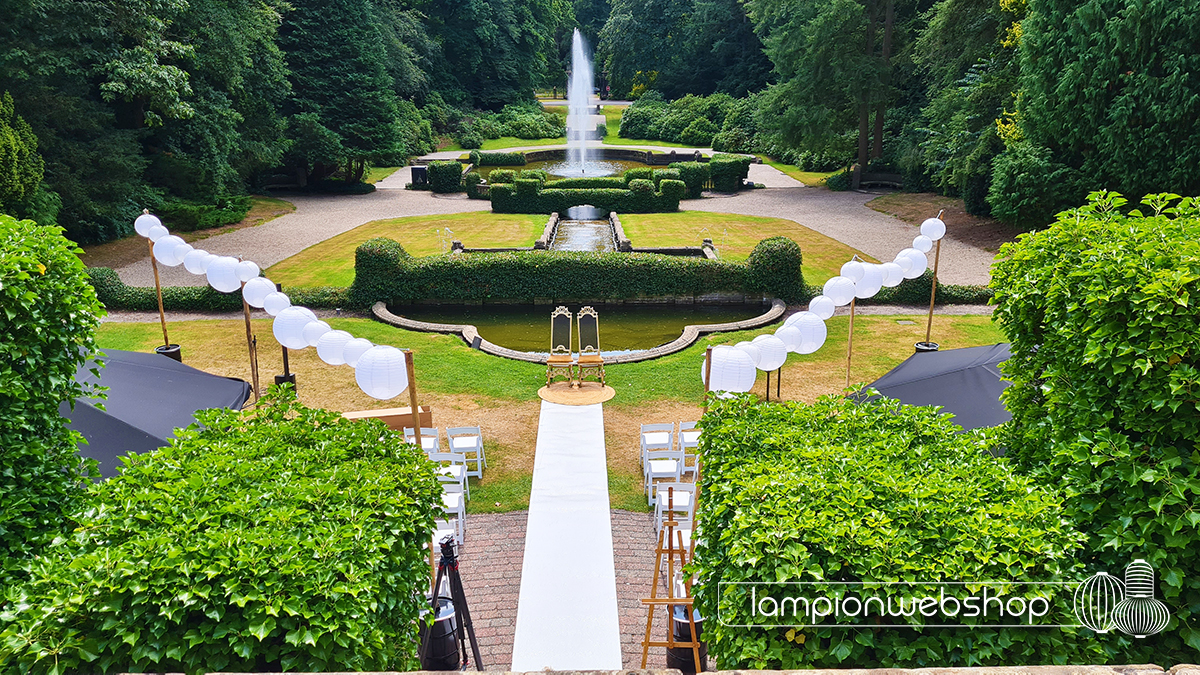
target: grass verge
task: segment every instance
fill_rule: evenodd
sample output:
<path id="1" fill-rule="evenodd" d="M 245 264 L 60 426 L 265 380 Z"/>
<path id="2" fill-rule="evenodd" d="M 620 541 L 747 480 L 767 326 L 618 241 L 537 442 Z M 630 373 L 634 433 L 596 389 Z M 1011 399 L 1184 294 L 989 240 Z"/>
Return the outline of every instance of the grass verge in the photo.
<path id="1" fill-rule="evenodd" d="M 531 246 L 543 230 L 548 216 L 539 214 L 493 214 L 489 212 L 469 212 L 458 214 L 410 217 L 373 221 L 319 243 L 270 267 L 267 272 L 273 281 L 290 286 L 348 286 L 353 282 L 355 249 L 364 241 L 377 237 L 389 237 L 401 243 L 410 254 L 417 256 L 435 255 L 447 251 L 452 240 L 460 240 L 470 247 Z"/>
<path id="2" fill-rule="evenodd" d="M 400 167 L 370 167 L 363 179 L 363 181 L 370 184 L 374 184 L 388 177 L 397 171 Z"/>
<path id="3" fill-rule="evenodd" d="M 818 172 L 804 171 L 795 166 L 774 160 L 764 155 L 757 155 L 764 163 L 809 186 L 822 186 L 826 178 L 839 172 Z"/>
<path id="4" fill-rule="evenodd" d="M 497 358 L 469 348 L 456 336 L 411 332 L 363 318 L 329 318 L 330 325 L 375 342 L 413 349 L 420 402 L 432 407 L 436 426 L 479 425 L 483 429 L 489 466 L 482 480 L 473 480 L 469 512 L 520 510 L 528 507 L 539 408 L 536 390 L 544 381 L 543 366 Z M 617 396 L 604 406 L 611 505 L 615 508 L 646 510 L 639 465 L 638 427 L 642 423 L 694 420 L 698 418 L 703 390 L 699 378 L 704 349 L 710 345 L 735 343 L 775 329 L 774 325 L 760 330 L 709 335 L 685 351 L 649 362 L 608 366 L 608 383 L 617 390 Z M 860 315 L 856 320 L 852 382 L 871 382 L 912 354 L 914 342 L 924 339 L 925 316 Z M 250 380 L 243 322 L 236 320 L 178 321 L 171 326 L 172 341 L 182 345 L 185 363 L 214 374 Z M 828 322 L 829 337 L 823 349 L 812 355 L 791 355 L 784 367 L 780 393 L 783 399 L 812 401 L 820 395 L 840 392 L 844 384 L 848 318 L 839 315 Z M 324 364 L 312 349 L 289 352 L 290 367 L 298 376 L 298 395 L 304 404 L 340 411 L 406 406 L 407 401 L 376 401 L 359 391 L 351 368 Z M 934 322 L 934 338 L 946 349 L 995 343 L 1006 339 L 987 316 L 938 316 Z M 97 339 L 102 348 L 150 351 L 162 337 L 157 323 L 107 323 L 100 325 Z M 251 323 L 259 341 L 259 371 L 263 384 L 282 369 L 281 351 L 271 335 L 271 320 L 258 318 Z M 765 396 L 765 377 L 761 373 L 754 392 Z"/>

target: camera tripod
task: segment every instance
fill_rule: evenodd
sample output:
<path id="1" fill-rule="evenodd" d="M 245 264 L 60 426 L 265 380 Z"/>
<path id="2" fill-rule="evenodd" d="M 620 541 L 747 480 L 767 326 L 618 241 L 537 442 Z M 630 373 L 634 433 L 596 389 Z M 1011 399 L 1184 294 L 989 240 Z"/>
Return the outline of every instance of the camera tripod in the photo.
<path id="1" fill-rule="evenodd" d="M 483 672 L 483 668 L 478 645 L 459 572 L 459 563 L 454 547 L 454 535 L 448 535 L 439 542 L 441 549 L 441 557 L 439 561 L 431 601 L 432 616 L 436 619 L 439 599 L 438 595 L 444 578 L 448 581 L 455 614 L 461 616 L 461 628 L 458 632 L 463 670 L 468 664 L 464 634 L 469 638 L 471 650 L 477 670 Z M 419 658 L 423 667 L 431 639 L 427 639 L 421 644 Z"/>

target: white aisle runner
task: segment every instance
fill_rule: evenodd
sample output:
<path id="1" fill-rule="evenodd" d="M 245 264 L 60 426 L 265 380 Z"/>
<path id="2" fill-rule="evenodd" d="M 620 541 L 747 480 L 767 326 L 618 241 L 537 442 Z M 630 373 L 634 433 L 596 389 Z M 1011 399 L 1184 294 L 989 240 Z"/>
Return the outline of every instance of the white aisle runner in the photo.
<path id="1" fill-rule="evenodd" d="M 542 401 L 539 423 L 511 670 L 515 672 L 538 671 L 548 667 L 555 670 L 620 670 L 622 665 L 609 502 L 602 405 L 568 406 Z"/>

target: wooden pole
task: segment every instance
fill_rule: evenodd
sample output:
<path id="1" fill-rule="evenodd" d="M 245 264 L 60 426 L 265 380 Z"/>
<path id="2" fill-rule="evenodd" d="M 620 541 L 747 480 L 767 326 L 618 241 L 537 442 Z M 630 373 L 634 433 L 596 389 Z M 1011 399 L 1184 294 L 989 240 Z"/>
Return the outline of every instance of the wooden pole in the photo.
<path id="1" fill-rule="evenodd" d="M 848 341 L 846 367 L 846 387 L 850 387 L 851 377 L 851 364 L 853 340 L 853 333 L 856 302 L 856 298 L 853 298 L 850 304 L 850 316 L 848 336 Z"/>
<path id="2" fill-rule="evenodd" d="M 252 333 L 250 319 L 250 308 L 243 295 L 243 310 L 249 359 L 252 379 L 252 386 L 256 401 L 260 395 L 259 378 L 256 355 L 256 348 Z M 246 284 L 243 281 L 241 285 L 243 290 Z"/>
<path id="3" fill-rule="evenodd" d="M 780 366 L 776 372 L 776 401 L 781 400 L 780 390 L 782 366 Z"/>
<path id="4" fill-rule="evenodd" d="M 933 277 L 927 323 L 926 343 L 930 343 L 932 321 L 938 278 L 938 267 L 940 259 L 940 248 L 941 238 L 936 242 L 935 253 L 935 260 L 933 272 Z"/>
<path id="5" fill-rule="evenodd" d="M 150 260 L 152 267 L 155 283 L 157 296 L 158 308 L 165 347 L 169 347 L 170 344 L 166 326 L 160 279 L 155 258 L 153 254 L 153 242 L 147 239 L 150 255 Z"/>
<path id="6" fill-rule="evenodd" d="M 707 411 L 708 403 L 708 395 L 711 390 L 710 384 L 711 380 L 711 367 L 712 363 L 711 358 L 713 346 L 707 346 L 705 354 L 704 377 L 705 390 L 703 407 L 705 412 Z"/>
<path id="7" fill-rule="evenodd" d="M 766 371 L 766 399 L 769 403 L 770 400 L 771 380 L 771 371 Z"/>
<path id="8" fill-rule="evenodd" d="M 422 450 L 421 425 L 419 411 L 417 391 L 415 381 L 415 375 L 412 350 L 409 349 L 405 351 L 405 358 L 410 396 L 410 404 L 414 428 L 415 444 Z"/>

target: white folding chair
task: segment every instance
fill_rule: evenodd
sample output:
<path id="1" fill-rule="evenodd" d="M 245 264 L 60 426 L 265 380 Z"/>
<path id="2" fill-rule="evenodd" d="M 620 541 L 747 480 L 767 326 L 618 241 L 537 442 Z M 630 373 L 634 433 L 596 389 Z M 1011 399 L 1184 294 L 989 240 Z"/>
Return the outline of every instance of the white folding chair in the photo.
<path id="1" fill-rule="evenodd" d="M 431 428 L 421 427 L 421 443 L 422 449 L 427 453 L 440 452 L 440 434 L 438 428 Z M 415 429 L 410 427 L 404 427 L 404 436 L 407 443 L 415 444 Z"/>
<path id="2" fill-rule="evenodd" d="M 641 424 L 640 440 L 643 465 L 646 460 L 646 455 L 649 450 L 672 450 L 674 446 L 674 424 L 670 423 L 663 424 Z"/>
<path id="3" fill-rule="evenodd" d="M 438 465 L 436 472 L 444 491 L 451 492 L 461 492 L 469 500 L 469 482 L 467 478 L 467 459 L 462 453 L 446 452 L 448 453 L 433 452 L 428 454 L 429 460 Z"/>
<path id="4" fill-rule="evenodd" d="M 701 430 L 696 428 L 696 422 L 680 422 L 679 427 L 679 442 L 681 447 L 684 451 L 684 461 L 683 474 L 696 474 L 697 460 L 696 453 L 693 451 L 698 448 Z M 690 450 L 694 452 L 687 452 Z"/>
<path id="5" fill-rule="evenodd" d="M 458 517 L 439 520 L 435 520 L 435 529 L 432 536 L 432 546 L 434 551 L 438 551 L 441 540 L 448 535 L 453 535 L 456 543 L 461 546 L 462 542 L 462 534 Z"/>
<path id="6" fill-rule="evenodd" d="M 663 524 L 669 517 L 677 522 L 685 521 L 690 522 L 693 517 L 695 506 L 695 493 L 696 487 L 694 483 L 664 482 L 656 485 L 658 498 L 655 507 L 655 522 L 656 532 L 661 531 Z"/>
<path id="7" fill-rule="evenodd" d="M 442 497 L 443 510 L 447 517 L 452 519 L 457 544 L 461 546 L 465 537 L 465 502 L 466 496 L 465 489 L 465 464 L 458 464 L 464 471 L 462 481 L 447 480 L 447 476 L 439 475 L 443 490 Z"/>
<path id="8" fill-rule="evenodd" d="M 470 427 L 447 427 L 446 432 L 450 452 L 465 454 L 469 476 L 481 478 L 483 469 L 487 466 L 480 426 Z"/>
<path id="9" fill-rule="evenodd" d="M 656 481 L 680 482 L 682 472 L 683 454 L 681 449 L 648 449 L 645 454 L 644 473 L 647 496 L 649 505 L 655 505 L 658 495 L 656 489 Z"/>

